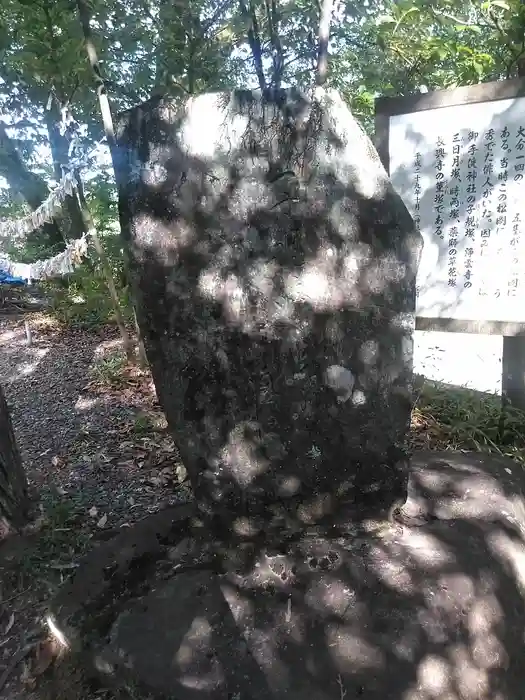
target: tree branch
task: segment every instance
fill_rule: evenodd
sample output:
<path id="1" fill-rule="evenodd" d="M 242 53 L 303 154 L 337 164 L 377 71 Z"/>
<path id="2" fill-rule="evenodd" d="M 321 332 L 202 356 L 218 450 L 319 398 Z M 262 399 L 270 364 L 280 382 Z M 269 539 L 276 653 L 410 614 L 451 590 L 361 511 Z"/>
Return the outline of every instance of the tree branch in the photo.
<path id="1" fill-rule="evenodd" d="M 250 26 L 247 32 L 247 38 L 251 51 L 260 89 L 264 92 L 267 88 L 264 73 L 262 59 L 262 49 L 256 13 L 253 4 L 250 0 L 250 12 L 243 0 L 239 0 L 239 4 L 243 17 L 250 22 Z"/>
<path id="2" fill-rule="evenodd" d="M 204 22 L 202 26 L 202 32 L 203 36 L 208 32 L 219 18 L 222 13 L 228 9 L 228 7 L 232 5 L 232 0 L 224 0 L 216 9 L 211 18 Z"/>
<path id="3" fill-rule="evenodd" d="M 465 20 L 463 20 L 447 12 L 443 12 L 439 11 L 432 7 L 429 8 L 434 17 L 439 20 L 444 19 L 448 19 L 456 24 L 461 26 L 470 27 L 479 26 L 478 24 Z"/>

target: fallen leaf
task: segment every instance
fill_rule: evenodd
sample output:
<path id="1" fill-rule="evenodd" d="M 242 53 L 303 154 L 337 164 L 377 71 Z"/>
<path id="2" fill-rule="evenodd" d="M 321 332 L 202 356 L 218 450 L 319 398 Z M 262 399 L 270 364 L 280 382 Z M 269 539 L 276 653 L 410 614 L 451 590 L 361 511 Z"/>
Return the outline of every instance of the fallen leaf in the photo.
<path id="1" fill-rule="evenodd" d="M 43 674 L 49 667 L 57 656 L 58 654 L 57 642 L 52 639 L 46 639 L 48 640 L 41 641 L 36 648 L 35 659 L 35 664 L 33 665 L 32 672 L 33 676 L 38 676 Z"/>
<path id="2" fill-rule="evenodd" d="M 15 619 L 15 615 L 13 612 L 10 617 L 6 627 L 4 631 L 4 635 L 7 635 L 12 628 L 14 624 Z"/>
<path id="3" fill-rule="evenodd" d="M 182 465 L 177 465 L 175 471 L 178 479 L 180 483 L 184 482 L 187 478 L 187 472 L 186 468 Z"/>
<path id="4" fill-rule="evenodd" d="M 58 468 L 62 466 L 63 466 L 64 462 L 59 456 L 56 455 L 52 457 L 51 462 L 53 466 Z"/>
<path id="5" fill-rule="evenodd" d="M 28 663 L 22 662 L 22 671 L 20 676 L 20 680 L 23 685 L 32 691 L 36 686 L 36 679 L 31 675 L 29 665 Z"/>
<path id="6" fill-rule="evenodd" d="M 108 518 L 107 514 L 104 514 L 99 520 L 97 523 L 97 527 L 102 528 L 104 528 L 108 520 Z"/>
<path id="7" fill-rule="evenodd" d="M 89 515 L 94 518 L 95 517 L 97 517 L 98 513 L 98 509 L 94 506 L 89 510 Z"/>

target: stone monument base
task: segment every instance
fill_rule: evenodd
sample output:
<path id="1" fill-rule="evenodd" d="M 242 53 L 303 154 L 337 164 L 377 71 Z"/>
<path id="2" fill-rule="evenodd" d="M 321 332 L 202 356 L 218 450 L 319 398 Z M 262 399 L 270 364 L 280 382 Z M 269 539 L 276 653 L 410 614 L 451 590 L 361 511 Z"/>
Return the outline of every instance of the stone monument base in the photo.
<path id="1" fill-rule="evenodd" d="M 142 569 L 147 585 L 135 586 L 133 595 L 109 604 L 105 595 L 103 622 L 87 624 L 69 608 L 67 621 L 60 614 L 67 607 L 56 603 L 54 611 L 57 626 L 77 620 L 84 647 L 100 678 L 120 684 L 130 683 L 153 697 L 175 700 L 335 700 L 361 698 L 372 700 L 521 700 L 525 683 L 525 666 L 522 660 L 525 608 L 521 562 L 525 553 L 525 512 L 520 484 L 521 468 L 514 462 L 488 456 L 445 452 L 420 455 L 411 464 L 409 495 L 402 527 L 371 521 L 332 535 L 311 529 L 282 543 L 247 542 L 241 546 L 219 548 L 180 526 L 178 537 L 166 538 L 153 567 Z M 81 567 L 60 600 L 73 599 L 82 578 Z M 179 522 L 190 523 L 188 511 Z"/>

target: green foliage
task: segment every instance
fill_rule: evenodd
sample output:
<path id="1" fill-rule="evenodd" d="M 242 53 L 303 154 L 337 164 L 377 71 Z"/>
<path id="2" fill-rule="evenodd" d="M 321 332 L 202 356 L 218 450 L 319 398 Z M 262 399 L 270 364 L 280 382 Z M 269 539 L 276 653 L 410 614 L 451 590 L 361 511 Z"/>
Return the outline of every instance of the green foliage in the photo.
<path id="1" fill-rule="evenodd" d="M 501 397 L 462 388 L 452 387 L 427 380 L 422 385 L 413 416 L 413 430 L 417 444 L 421 445 L 422 437 L 427 442 L 427 446 L 439 449 L 445 448 L 489 451 L 513 458 L 525 465 L 525 413 L 513 407 L 506 407 L 502 415 Z"/>
<path id="2" fill-rule="evenodd" d="M 154 432 L 158 429 L 154 421 L 151 416 L 145 413 L 141 413 L 136 416 L 134 421 L 133 430 L 134 434 L 138 436 L 144 435 L 145 436 L 149 435 Z"/>
<path id="3" fill-rule="evenodd" d="M 112 387 L 117 387 L 121 385 L 123 380 L 123 373 L 127 363 L 126 357 L 120 352 L 115 352 L 97 360 L 92 367 L 91 372 L 94 381 L 102 385 Z"/>
<path id="4" fill-rule="evenodd" d="M 61 323 L 84 328 L 96 328 L 108 323 L 114 323 L 114 312 L 100 263 L 94 250 L 90 247 L 90 257 L 66 280 L 54 280 L 43 283 L 43 288 L 50 302 L 51 312 Z M 127 322 L 132 320 L 132 306 L 125 281 L 123 257 L 120 238 L 115 234 L 107 234 L 100 238 L 107 255 L 118 292 L 121 309 Z"/>

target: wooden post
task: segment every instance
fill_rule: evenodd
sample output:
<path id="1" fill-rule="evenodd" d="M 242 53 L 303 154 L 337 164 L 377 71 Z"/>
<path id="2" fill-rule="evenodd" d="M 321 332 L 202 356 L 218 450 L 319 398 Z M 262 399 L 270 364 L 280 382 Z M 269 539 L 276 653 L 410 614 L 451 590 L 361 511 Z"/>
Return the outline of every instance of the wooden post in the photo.
<path id="1" fill-rule="evenodd" d="M 32 344 L 32 334 L 29 322 L 25 316 L 24 319 L 24 324 L 26 339 L 27 346 L 30 347 Z"/>
<path id="2" fill-rule="evenodd" d="M 525 336 L 521 335 L 514 336 L 503 336 L 503 342 L 502 365 L 502 395 L 503 409 L 509 406 L 525 411 Z"/>

